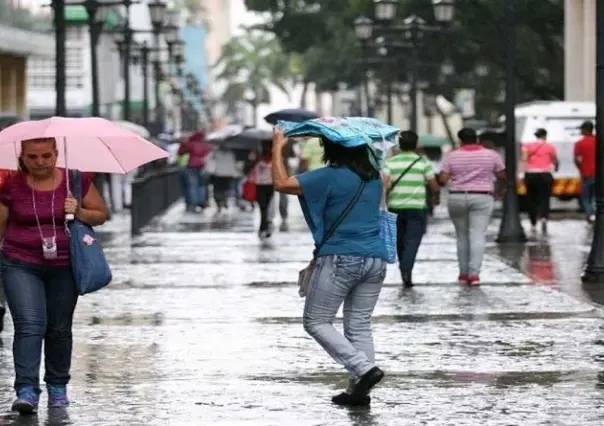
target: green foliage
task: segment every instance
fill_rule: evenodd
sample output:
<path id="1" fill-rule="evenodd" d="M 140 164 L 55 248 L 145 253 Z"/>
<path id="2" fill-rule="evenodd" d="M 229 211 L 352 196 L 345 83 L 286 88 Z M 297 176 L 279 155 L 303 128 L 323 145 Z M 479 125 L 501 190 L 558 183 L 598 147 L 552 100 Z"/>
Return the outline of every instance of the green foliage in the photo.
<path id="1" fill-rule="evenodd" d="M 511 30 L 503 27 L 503 5 L 505 0 L 464 0 L 455 2 L 455 21 L 450 29 L 425 33 L 418 56 L 421 62 L 420 75 L 431 91 L 444 93 L 450 96 L 455 88 L 477 88 L 477 111 L 485 117 L 496 115 L 501 107 L 498 95 L 503 88 L 505 69 L 505 40 Z M 340 80 L 352 86 L 359 83 L 364 67 L 359 59 L 363 57 L 354 34 L 353 24 L 356 17 L 363 15 L 373 17 L 373 0 L 246 0 L 246 6 L 251 10 L 268 13 L 271 19 L 263 26 L 264 30 L 274 33 L 288 52 L 297 52 L 302 57 L 300 70 L 305 80 L 318 83 L 321 88 L 334 88 Z M 563 34 L 564 0 L 516 0 L 518 102 L 540 99 L 558 99 L 563 97 Z M 373 74 L 382 79 L 393 75 L 400 81 L 406 81 L 409 70 L 410 49 L 390 49 L 390 57 L 395 56 L 394 64 L 373 66 Z M 414 13 L 421 17 L 430 25 L 436 25 L 431 0 L 400 0 L 399 15 L 401 19 Z M 456 73 L 444 80 L 440 72 L 442 62 L 448 58 L 453 62 Z M 475 72 L 477 65 L 485 65 L 489 70 L 488 76 L 478 77 Z M 402 42 L 402 34 L 397 32 L 385 35 L 396 42 Z M 376 49 L 370 46 L 365 55 L 376 56 Z"/>
<path id="2" fill-rule="evenodd" d="M 245 99 L 256 105 L 270 102 L 270 87 L 275 86 L 285 93 L 288 93 L 287 83 L 291 80 L 290 57 L 283 52 L 278 39 L 274 36 L 268 33 L 253 29 L 248 29 L 245 34 L 233 38 L 223 46 L 221 54 L 215 66 L 219 71 L 217 79 L 228 83 L 222 98 L 227 102 L 237 102 Z"/>

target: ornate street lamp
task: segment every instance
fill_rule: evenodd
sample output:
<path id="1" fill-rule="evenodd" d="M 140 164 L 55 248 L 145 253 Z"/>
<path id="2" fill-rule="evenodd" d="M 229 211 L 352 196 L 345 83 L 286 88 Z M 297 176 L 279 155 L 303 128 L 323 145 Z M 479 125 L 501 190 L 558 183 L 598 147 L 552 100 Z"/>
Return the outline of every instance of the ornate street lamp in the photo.
<path id="1" fill-rule="evenodd" d="M 505 0 L 504 5 L 504 23 L 506 76 L 505 99 L 505 148 L 506 186 L 503 208 L 503 213 L 498 236 L 496 241 L 502 243 L 518 243 L 526 242 L 527 238 L 522 227 L 520 220 L 519 204 L 516 186 L 517 172 L 517 146 L 515 126 L 515 110 L 517 98 L 515 60 L 516 62 L 516 0 Z"/>
<path id="2" fill-rule="evenodd" d="M 87 0 L 79 4 L 83 5 L 87 11 L 89 32 L 91 69 L 91 115 L 96 117 L 100 116 L 100 102 L 99 87 L 98 64 L 97 46 L 109 11 L 108 7 L 114 3 L 107 3 L 94 0 Z"/>
<path id="3" fill-rule="evenodd" d="M 159 54 L 161 46 L 160 45 L 160 35 L 165 27 L 167 12 L 167 4 L 161 0 L 154 0 L 148 4 L 152 27 L 152 31 L 154 38 L 154 50 L 158 56 L 152 61 L 154 72 L 154 88 L 155 110 L 155 121 L 163 131 L 163 105 L 161 104 L 160 93 L 160 86 L 161 82 L 160 71 L 160 61 Z"/>
<path id="4" fill-rule="evenodd" d="M 432 4 L 433 6 L 435 19 L 439 22 L 444 23 L 451 23 L 454 17 L 455 4 L 454 0 L 432 0 Z"/>
<path id="5" fill-rule="evenodd" d="M 125 26 L 122 31 L 114 34 L 114 40 L 122 57 L 122 70 L 124 82 L 124 96 L 122 110 L 122 117 L 124 121 L 130 121 L 130 74 L 129 69 L 131 58 L 132 38 L 133 32 L 129 25 L 129 13 L 125 19 Z"/>
<path id="6" fill-rule="evenodd" d="M 392 21 L 397 16 L 398 0 L 374 0 L 374 4 L 375 16 L 376 20 L 383 21 Z"/>
<path id="7" fill-rule="evenodd" d="M 372 38 L 373 28 L 373 20 L 363 16 L 356 19 L 354 23 L 355 27 L 355 32 L 358 39 L 362 41 L 367 41 Z"/>

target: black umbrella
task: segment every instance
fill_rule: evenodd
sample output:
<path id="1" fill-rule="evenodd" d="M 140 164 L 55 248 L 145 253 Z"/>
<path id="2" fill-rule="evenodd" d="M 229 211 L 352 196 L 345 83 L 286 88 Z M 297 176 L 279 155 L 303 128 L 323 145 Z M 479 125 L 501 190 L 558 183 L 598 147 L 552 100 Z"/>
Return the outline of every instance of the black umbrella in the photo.
<path id="1" fill-rule="evenodd" d="M 255 128 L 247 128 L 237 134 L 227 137 L 222 141 L 218 142 L 217 145 L 232 150 L 256 150 L 259 146 L 260 142 L 264 140 L 272 140 L 273 135 L 273 131 Z"/>
<path id="2" fill-rule="evenodd" d="M 319 118 L 319 115 L 311 111 L 306 110 L 301 108 L 299 109 L 285 109 L 278 111 L 272 113 L 264 117 L 265 121 L 272 125 L 276 125 L 279 120 L 289 121 L 294 122 L 300 122 L 312 119 Z"/>

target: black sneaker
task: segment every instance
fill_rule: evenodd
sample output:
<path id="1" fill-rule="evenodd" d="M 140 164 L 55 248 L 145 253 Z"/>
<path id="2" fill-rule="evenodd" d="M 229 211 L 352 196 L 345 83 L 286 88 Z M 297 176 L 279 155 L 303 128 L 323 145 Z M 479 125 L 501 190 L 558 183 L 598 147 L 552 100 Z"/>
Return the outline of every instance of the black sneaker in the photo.
<path id="1" fill-rule="evenodd" d="M 363 375 L 354 387 L 351 395 L 354 397 L 359 398 L 363 396 L 367 396 L 373 387 L 379 383 L 384 377 L 384 373 L 379 367 L 374 367 Z"/>
<path id="2" fill-rule="evenodd" d="M 339 394 L 332 397 L 332 402 L 337 405 L 342 406 L 369 406 L 371 402 L 371 399 L 369 395 L 356 396 L 343 392 Z"/>

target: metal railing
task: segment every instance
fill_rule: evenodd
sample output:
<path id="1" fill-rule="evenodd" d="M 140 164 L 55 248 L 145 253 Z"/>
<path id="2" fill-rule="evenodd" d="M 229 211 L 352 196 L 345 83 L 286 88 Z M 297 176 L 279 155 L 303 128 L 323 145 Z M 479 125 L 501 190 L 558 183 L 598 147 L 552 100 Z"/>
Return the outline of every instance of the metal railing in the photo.
<path id="1" fill-rule="evenodd" d="M 144 227 L 148 225 L 155 217 L 163 213 L 181 198 L 180 171 L 179 167 L 169 167 L 161 170 L 151 171 L 140 177 L 135 179 L 132 185 L 131 228 L 131 235 L 140 235 Z"/>
<path id="2" fill-rule="evenodd" d="M 0 24 L 22 29 L 37 32 L 47 32 L 52 29 L 51 14 L 45 14 L 41 11 L 35 12 L 27 8 L 25 2 L 22 6 L 18 0 L 0 0 Z"/>

